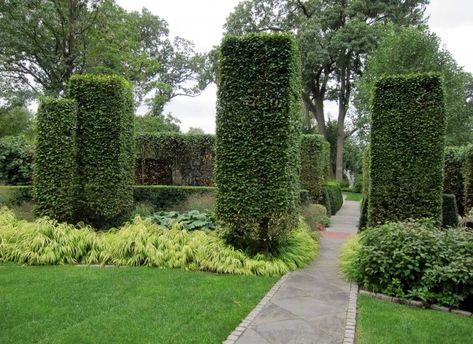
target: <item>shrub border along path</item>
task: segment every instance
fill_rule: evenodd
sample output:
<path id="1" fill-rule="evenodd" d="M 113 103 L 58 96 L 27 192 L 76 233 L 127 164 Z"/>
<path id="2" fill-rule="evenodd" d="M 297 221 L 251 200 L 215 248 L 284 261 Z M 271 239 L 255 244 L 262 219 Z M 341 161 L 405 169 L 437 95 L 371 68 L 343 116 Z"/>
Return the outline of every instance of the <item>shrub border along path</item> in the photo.
<path id="1" fill-rule="evenodd" d="M 346 201 L 337 215 L 332 218 L 332 226 L 325 232 L 321 232 L 321 246 L 317 259 L 307 268 L 286 274 L 270 291 L 257 306 L 230 335 L 224 343 L 228 344 L 271 343 L 285 343 L 289 342 L 307 343 L 320 342 L 338 344 L 353 344 L 355 336 L 356 303 L 357 289 L 356 284 L 351 285 L 343 279 L 339 271 L 338 258 L 341 247 L 346 238 L 357 232 L 360 202 Z"/>

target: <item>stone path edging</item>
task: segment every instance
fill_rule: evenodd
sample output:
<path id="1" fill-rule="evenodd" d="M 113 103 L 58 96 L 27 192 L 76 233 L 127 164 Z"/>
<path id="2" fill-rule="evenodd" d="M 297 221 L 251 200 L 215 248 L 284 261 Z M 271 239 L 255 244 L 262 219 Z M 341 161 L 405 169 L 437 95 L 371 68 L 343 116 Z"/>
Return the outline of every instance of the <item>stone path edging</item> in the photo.
<path id="1" fill-rule="evenodd" d="M 346 324 L 345 331 L 343 339 L 343 344 L 354 344 L 356 335 L 356 323 L 357 305 L 358 285 L 352 282 L 350 286 L 350 291 L 348 307 L 346 319 Z"/>
<path id="2" fill-rule="evenodd" d="M 287 278 L 291 272 L 288 272 L 280 278 L 258 304 L 247 316 L 235 329 L 227 338 L 222 344 L 234 344 L 238 339 L 250 325 L 252 322 L 274 295 L 280 288 L 281 286 Z"/>
<path id="3" fill-rule="evenodd" d="M 362 295 L 366 295 L 378 299 L 391 302 L 410 306 L 418 308 L 425 308 L 444 312 L 451 313 L 468 317 L 473 317 L 473 313 L 471 312 L 461 310 L 457 309 L 453 309 L 446 307 L 433 304 L 429 306 L 419 301 L 396 297 L 390 296 L 384 294 L 371 292 L 366 290 L 361 290 L 358 292 Z"/>

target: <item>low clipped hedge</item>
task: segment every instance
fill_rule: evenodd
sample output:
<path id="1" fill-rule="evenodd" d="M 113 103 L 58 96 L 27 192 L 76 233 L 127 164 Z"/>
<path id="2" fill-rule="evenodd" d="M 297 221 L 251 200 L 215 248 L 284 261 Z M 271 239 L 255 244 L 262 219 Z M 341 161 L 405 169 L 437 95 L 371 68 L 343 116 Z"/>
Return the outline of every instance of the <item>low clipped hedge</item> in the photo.
<path id="1" fill-rule="evenodd" d="M 200 230 L 190 231 L 182 230 L 178 224 L 169 230 L 154 223 L 149 219 L 143 219 L 139 217 L 119 228 L 105 232 L 98 233 L 88 226 L 79 228 L 69 224 L 58 222 L 44 218 L 31 222 L 16 219 L 12 211 L 0 207 L 0 263 L 12 263 L 34 265 L 92 264 L 126 266 L 144 266 L 166 268 L 179 268 L 231 274 L 273 276 L 282 275 L 289 271 L 305 266 L 311 262 L 317 252 L 318 243 L 312 231 L 301 221 L 278 246 L 277 250 L 271 254 L 260 254 L 252 256 L 227 244 L 216 231 Z"/>
<path id="2" fill-rule="evenodd" d="M 442 227 L 455 227 L 459 225 L 458 216 L 458 211 L 456 199 L 455 195 L 451 194 L 443 194 L 442 218 Z"/>
<path id="3" fill-rule="evenodd" d="M 440 229 L 432 220 L 420 220 L 415 222 L 391 223 L 372 228 L 368 228 L 359 235 L 350 240 L 342 250 L 342 270 L 352 280 L 358 282 L 360 286 L 368 290 L 398 297 L 419 299 L 427 303 L 435 303 L 453 307 L 461 307 L 473 298 L 473 232 L 463 228 Z"/>

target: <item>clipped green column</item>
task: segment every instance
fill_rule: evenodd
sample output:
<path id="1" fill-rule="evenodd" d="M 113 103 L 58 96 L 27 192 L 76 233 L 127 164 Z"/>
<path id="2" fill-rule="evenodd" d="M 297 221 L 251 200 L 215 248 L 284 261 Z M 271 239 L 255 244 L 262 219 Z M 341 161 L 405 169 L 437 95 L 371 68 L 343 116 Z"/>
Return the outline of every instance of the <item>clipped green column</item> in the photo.
<path id="1" fill-rule="evenodd" d="M 78 129 L 77 133 L 78 153 L 78 171 L 79 185 L 78 212 L 79 218 L 99 228 L 104 228 L 119 225 L 128 215 L 132 208 L 133 202 L 134 167 L 134 130 L 133 98 L 131 85 L 124 79 L 118 76 L 108 75 L 75 75 L 70 78 L 69 89 L 69 96 L 77 101 L 78 107 Z"/>
<path id="2" fill-rule="evenodd" d="M 302 108 L 301 95 L 300 59 L 296 44 L 289 34 L 262 34 L 239 37 L 226 37 L 222 44 L 218 86 L 215 180 L 218 188 L 216 212 L 219 219 L 228 231 L 228 238 L 234 245 L 254 251 L 267 251 L 297 225 L 299 208 L 300 133 Z"/>
<path id="3" fill-rule="evenodd" d="M 440 75 L 431 74 L 420 74 L 409 76 L 399 76 L 383 78 L 376 83 L 373 96 L 370 148 L 370 179 L 368 221 L 370 225 L 394 221 L 401 221 L 409 219 L 430 218 L 440 224 L 442 216 L 442 197 L 446 117 L 445 113 L 444 94 Z"/>
<path id="4" fill-rule="evenodd" d="M 309 191 L 312 202 L 319 204 L 323 197 L 323 187 L 326 181 L 328 168 L 327 167 L 328 162 L 327 155 L 329 149 L 328 146 L 328 142 L 320 135 L 310 135 L 302 135 L 301 140 L 301 167 L 300 178 L 301 188 Z"/>
<path id="5" fill-rule="evenodd" d="M 76 162 L 76 152 L 77 105 L 74 100 L 67 99 L 41 98 L 37 116 L 37 139 L 35 155 L 34 176 L 34 197 L 36 206 L 35 210 L 38 216 L 47 216 L 60 221 L 73 221 L 75 209 L 77 163 Z"/>

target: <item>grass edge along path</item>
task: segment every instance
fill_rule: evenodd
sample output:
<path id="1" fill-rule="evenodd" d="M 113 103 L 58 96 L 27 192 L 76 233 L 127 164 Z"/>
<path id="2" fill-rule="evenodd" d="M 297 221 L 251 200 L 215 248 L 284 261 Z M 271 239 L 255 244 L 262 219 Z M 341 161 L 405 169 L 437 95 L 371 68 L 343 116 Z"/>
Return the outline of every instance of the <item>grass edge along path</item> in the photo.
<path id="1" fill-rule="evenodd" d="M 234 328 L 254 307 L 278 279 L 278 277 L 268 277 L 225 275 L 200 272 L 192 272 L 176 269 L 161 269 L 142 267 L 99 268 L 67 266 L 27 267 L 10 264 L 0 267 L 0 342 L 5 344 L 22 343 L 193 343 L 221 343 Z"/>
<path id="2" fill-rule="evenodd" d="M 469 317 L 432 310 L 416 308 L 380 300 L 364 295 L 359 294 L 358 297 L 358 305 L 356 339 L 356 344 L 383 344 L 387 343 L 406 344 L 416 343 L 421 344 L 443 344 L 470 343 L 473 337 L 473 319 Z"/>

